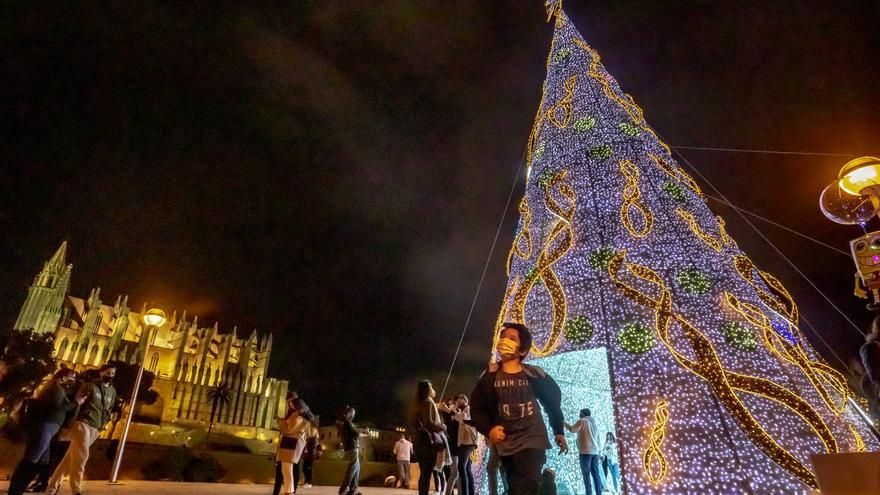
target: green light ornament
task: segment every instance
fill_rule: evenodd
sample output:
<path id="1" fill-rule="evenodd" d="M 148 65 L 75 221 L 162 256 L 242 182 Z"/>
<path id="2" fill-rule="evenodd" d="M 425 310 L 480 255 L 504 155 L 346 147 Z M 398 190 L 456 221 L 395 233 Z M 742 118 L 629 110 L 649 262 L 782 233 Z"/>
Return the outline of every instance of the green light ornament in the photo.
<path id="1" fill-rule="evenodd" d="M 693 268 L 688 268 L 680 272 L 676 278 L 679 285 L 683 290 L 690 293 L 699 295 L 707 293 L 710 287 L 710 283 L 708 277 L 700 270 Z"/>
<path id="2" fill-rule="evenodd" d="M 620 347 L 625 351 L 634 354 L 641 354 L 650 350 L 656 346 L 657 342 L 652 328 L 642 323 L 627 323 L 622 330 L 618 333 L 617 338 Z"/>
<path id="3" fill-rule="evenodd" d="M 608 145 L 600 145 L 590 149 L 588 154 L 590 158 L 600 160 L 604 160 L 610 158 L 613 154 L 613 149 Z"/>
<path id="4" fill-rule="evenodd" d="M 665 181 L 662 186 L 662 190 L 674 200 L 680 202 L 684 202 L 687 197 L 687 193 L 682 185 L 676 182 L 670 181 Z"/>
<path id="5" fill-rule="evenodd" d="M 580 132 L 585 132 L 590 130 L 594 128 L 597 120 L 593 117 L 584 117 L 579 119 L 574 123 L 573 127 L 575 131 Z"/>
<path id="6" fill-rule="evenodd" d="M 589 256 L 589 264 L 592 269 L 600 271 L 606 271 L 609 262 L 616 252 L 613 248 L 604 247 L 592 252 Z"/>
<path id="7" fill-rule="evenodd" d="M 639 126 L 631 122 L 621 122 L 618 127 L 621 131 L 628 136 L 635 137 L 641 134 L 642 130 Z"/>
<path id="8" fill-rule="evenodd" d="M 588 317 L 584 316 L 574 316 L 565 323 L 564 330 L 564 334 L 567 341 L 576 346 L 587 344 L 594 334 L 594 326 Z"/>
<path id="9" fill-rule="evenodd" d="M 726 321 L 721 324 L 721 330 L 727 344 L 741 351 L 752 352 L 758 349 L 759 342 L 753 331 L 748 327 L 742 323 L 737 321 Z"/>

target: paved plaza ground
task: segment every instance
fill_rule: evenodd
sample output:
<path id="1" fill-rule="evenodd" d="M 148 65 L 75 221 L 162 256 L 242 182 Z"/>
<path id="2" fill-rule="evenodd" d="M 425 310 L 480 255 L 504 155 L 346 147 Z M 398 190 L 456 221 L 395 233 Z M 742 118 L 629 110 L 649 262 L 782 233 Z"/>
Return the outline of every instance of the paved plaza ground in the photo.
<path id="1" fill-rule="evenodd" d="M 126 495 L 130 494 L 153 495 L 271 495 L 272 486 L 264 484 L 232 484 L 210 483 L 182 483 L 139 481 L 126 481 L 116 485 L 108 485 L 106 481 L 88 481 L 85 487 L 84 495 Z M 336 495 L 339 487 L 331 486 L 316 487 L 310 488 L 299 487 L 297 495 Z M 359 489 L 364 495 L 399 494 L 415 493 L 415 490 L 408 490 L 385 488 L 375 488 L 363 487 Z M 60 491 L 59 495 L 66 495 L 70 494 L 69 487 L 65 484 Z M 0 488 L 5 494 L 7 482 L 0 482 Z"/>

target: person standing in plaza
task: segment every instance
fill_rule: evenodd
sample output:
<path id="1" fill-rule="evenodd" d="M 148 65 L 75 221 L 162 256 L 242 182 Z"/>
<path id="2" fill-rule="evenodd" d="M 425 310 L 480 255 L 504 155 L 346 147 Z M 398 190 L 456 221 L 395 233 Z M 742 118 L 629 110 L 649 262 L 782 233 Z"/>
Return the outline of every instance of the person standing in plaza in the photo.
<path id="1" fill-rule="evenodd" d="M 613 487 L 612 493 L 618 493 L 620 489 L 619 476 L 619 462 L 616 438 L 612 431 L 607 432 L 603 450 L 604 463 L 607 467 L 606 477 L 606 481 L 610 480 Z"/>
<path id="2" fill-rule="evenodd" d="M 360 473 L 359 442 L 359 438 L 360 434 L 353 422 L 356 410 L 350 406 L 346 406 L 343 413 L 337 423 L 338 432 L 343 444 L 343 448 L 344 452 L 343 457 L 349 464 L 339 490 L 339 495 L 359 495 L 358 488 Z"/>
<path id="3" fill-rule="evenodd" d="M 98 369 L 98 380 L 84 383 L 76 395 L 84 397 L 84 401 L 80 408 L 77 418 L 73 423 L 70 430 L 70 445 L 67 452 L 48 482 L 47 493 L 56 494 L 61 486 L 64 476 L 69 475 L 72 494 L 78 495 L 82 493 L 83 476 L 89 457 L 89 449 L 109 421 L 117 396 L 116 391 L 112 384 L 113 379 L 116 373 L 116 367 L 112 364 L 106 364 Z"/>
<path id="4" fill-rule="evenodd" d="M 285 417 L 294 411 L 307 422 L 312 422 L 316 419 L 309 407 L 296 391 L 289 390 L 286 395 L 286 400 L 288 407 L 288 411 Z M 280 495 L 285 478 L 285 468 L 279 460 L 276 451 L 275 462 L 275 475 L 273 495 Z M 299 464 L 295 463 L 291 466 L 292 480 L 292 488 L 294 494 L 297 490 L 299 478 Z M 278 442 L 283 441 L 283 432 Z"/>
<path id="5" fill-rule="evenodd" d="M 397 486 L 400 488 L 409 488 L 411 465 L 410 466 L 413 449 L 413 444 L 406 438 L 405 434 L 401 432 L 398 439 L 393 448 L 393 454 L 395 455 L 398 467 L 398 481 Z"/>
<path id="6" fill-rule="evenodd" d="M 302 470 L 304 478 L 304 487 L 308 488 L 312 488 L 313 472 L 313 464 L 320 456 L 321 450 L 321 446 L 319 442 L 319 432 L 315 424 L 310 423 L 306 437 L 305 449 L 301 458 L 302 466 Z"/>
<path id="7" fill-rule="evenodd" d="M 566 430 L 577 433 L 580 466 L 585 487 L 586 495 L 592 495 L 591 479 L 597 495 L 602 495 L 604 489 L 600 465 L 600 455 L 599 430 L 589 408 L 580 410 L 580 418 L 572 425 L 565 423 Z"/>
<path id="8" fill-rule="evenodd" d="M 536 495 L 540 490 L 542 479 L 542 469 L 546 460 L 546 452 L 551 446 L 541 412 L 542 407 L 547 413 L 554 438 L 562 453 L 569 451 L 563 431 L 563 415 L 561 409 L 561 392 L 557 384 L 543 369 L 522 362 L 532 348 L 532 335 L 528 328 L 521 323 L 504 323 L 495 349 L 501 357 L 500 363 L 492 363 L 479 379 L 471 395 L 470 405 L 471 419 L 470 424 L 487 437 L 490 443 L 496 445 L 507 480 L 509 495 Z"/>
<path id="9" fill-rule="evenodd" d="M 862 388 L 868 400 L 869 405 L 869 409 L 875 417 L 880 417 L 880 316 L 876 316 L 872 322 L 870 330 L 865 339 L 865 343 L 861 346 L 860 351 L 861 363 L 865 370 L 865 374 L 862 380 Z"/>
<path id="10" fill-rule="evenodd" d="M 475 495 L 475 481 L 473 476 L 471 455 L 476 448 L 477 438 L 477 433 L 475 428 L 467 423 L 470 419 L 470 410 L 467 395 L 460 394 L 455 397 L 455 406 L 453 418 L 458 425 L 457 432 L 457 455 L 456 453 L 458 478 L 460 488 L 459 495 Z"/>
<path id="11" fill-rule="evenodd" d="M 454 398 L 449 397 L 437 405 L 441 420 L 446 427 L 446 433 L 448 444 L 448 453 L 441 451 L 440 456 L 442 461 L 446 462 L 440 474 L 442 477 L 442 483 L 446 488 L 441 492 L 447 495 L 452 495 L 458 476 L 457 468 L 458 466 L 458 447 L 457 443 L 459 428 L 459 422 L 455 421 L 454 416 L 457 412 L 457 407 Z M 448 460 L 445 456 L 449 455 Z"/>
<path id="12" fill-rule="evenodd" d="M 429 495 L 431 478 L 435 468 L 438 452 L 445 447 L 445 426 L 442 422 L 436 405 L 433 398 L 437 395 L 429 379 L 418 382 L 411 423 L 412 428 L 415 432 L 413 445 L 415 454 L 420 470 L 418 485 L 419 495 Z M 439 491 L 440 487 L 435 480 L 435 488 Z"/>
<path id="13" fill-rule="evenodd" d="M 76 374 L 72 369 L 63 368 L 55 372 L 53 376 L 36 391 L 30 405 L 24 425 L 27 439 L 24 455 L 11 476 L 8 491 L 9 495 L 22 495 L 30 482 L 43 466 L 48 466 L 50 455 L 50 443 L 65 421 L 66 415 L 76 410 L 85 401 L 85 395 L 79 394 L 72 401 L 68 396 L 67 386 L 75 382 Z"/>
<path id="14" fill-rule="evenodd" d="M 288 413 L 283 417 L 276 418 L 281 435 L 275 460 L 280 463 L 283 481 L 280 491 L 281 495 L 291 495 L 296 493 L 297 476 L 294 470 L 297 466 L 305 446 L 305 434 L 308 427 L 308 422 L 303 416 L 300 409 L 296 407 L 293 399 L 288 399 Z"/>

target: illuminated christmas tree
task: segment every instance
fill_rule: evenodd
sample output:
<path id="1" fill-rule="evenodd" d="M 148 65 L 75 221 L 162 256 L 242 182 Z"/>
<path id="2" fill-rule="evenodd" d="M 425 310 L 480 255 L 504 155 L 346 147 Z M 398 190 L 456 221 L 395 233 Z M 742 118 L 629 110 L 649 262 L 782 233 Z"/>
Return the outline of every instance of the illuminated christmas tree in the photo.
<path id="1" fill-rule="evenodd" d="M 555 23 L 542 99 L 526 149 L 527 186 L 519 208 L 519 223 L 507 262 L 509 279 L 498 321 L 520 321 L 532 328 L 536 339 L 528 361 L 546 369 L 562 385 L 566 419 L 573 423 L 582 407 L 590 407 L 602 430 L 614 432 L 619 441 L 621 473 L 626 493 L 806 494 L 816 483 L 809 454 L 880 448 L 851 405 L 845 378 L 820 358 L 798 328 L 798 308 L 780 281 L 758 268 L 725 232 L 724 221 L 711 212 L 697 183 L 673 159 L 669 148 L 644 120 L 641 110 L 604 68 L 597 53 L 583 39 L 556 1 L 548 7 Z M 560 493 L 583 493 L 576 455 L 561 456 L 551 450 L 547 463 L 557 471 Z"/>

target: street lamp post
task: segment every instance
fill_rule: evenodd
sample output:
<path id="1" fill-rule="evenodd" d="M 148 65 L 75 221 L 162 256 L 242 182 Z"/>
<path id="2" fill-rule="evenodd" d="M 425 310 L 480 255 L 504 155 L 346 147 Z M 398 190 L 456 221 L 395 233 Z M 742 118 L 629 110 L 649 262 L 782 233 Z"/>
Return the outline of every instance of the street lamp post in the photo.
<path id="1" fill-rule="evenodd" d="M 146 326 L 145 330 L 147 339 L 143 354 L 134 385 L 130 402 L 128 415 L 114 459 L 111 473 L 109 483 L 116 483 L 118 479 L 118 475 L 123 453 L 132 419 L 140 385 L 152 339 L 152 331 L 165 323 L 166 319 L 165 313 L 160 309 L 151 309 L 144 314 L 143 319 Z"/>

